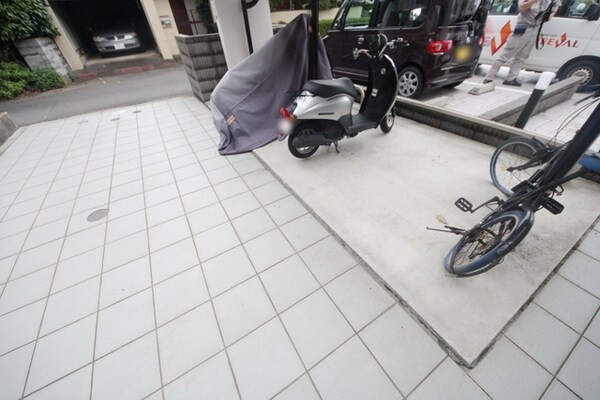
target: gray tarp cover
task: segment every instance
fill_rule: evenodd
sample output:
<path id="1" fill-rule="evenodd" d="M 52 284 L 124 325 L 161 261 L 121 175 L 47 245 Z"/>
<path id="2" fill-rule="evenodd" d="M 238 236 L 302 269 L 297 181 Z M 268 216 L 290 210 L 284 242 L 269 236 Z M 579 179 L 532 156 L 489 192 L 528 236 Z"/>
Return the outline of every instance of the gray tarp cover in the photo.
<path id="1" fill-rule="evenodd" d="M 300 90 L 307 78 L 308 66 L 309 15 L 300 15 L 267 41 L 261 48 L 228 71 L 211 94 L 211 107 L 214 124 L 220 135 L 219 153 L 224 155 L 246 152 L 262 146 L 277 138 L 276 128 L 279 118 L 279 108 L 290 104 L 293 99 L 285 93 Z M 332 79 L 331 70 L 323 43 L 319 37 L 318 42 L 318 56 L 317 79 Z"/>

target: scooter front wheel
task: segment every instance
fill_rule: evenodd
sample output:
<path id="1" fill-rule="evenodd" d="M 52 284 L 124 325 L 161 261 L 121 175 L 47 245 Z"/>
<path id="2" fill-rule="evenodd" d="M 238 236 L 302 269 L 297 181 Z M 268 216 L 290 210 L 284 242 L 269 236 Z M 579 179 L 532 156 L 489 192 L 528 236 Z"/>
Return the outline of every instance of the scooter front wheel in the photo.
<path id="1" fill-rule="evenodd" d="M 314 154 L 318 149 L 319 146 L 314 146 L 302 147 L 298 148 L 293 146 L 293 140 L 298 137 L 303 136 L 313 135 L 317 132 L 316 128 L 313 124 L 304 122 L 296 126 L 293 131 L 288 138 L 288 149 L 295 157 L 300 158 L 307 158 Z"/>
<path id="2" fill-rule="evenodd" d="M 388 114 L 386 114 L 383 120 L 380 125 L 381 129 L 382 130 L 384 134 L 386 134 L 390 132 L 394 124 L 396 115 L 395 108 L 395 106 L 392 106 L 392 108 Z"/>

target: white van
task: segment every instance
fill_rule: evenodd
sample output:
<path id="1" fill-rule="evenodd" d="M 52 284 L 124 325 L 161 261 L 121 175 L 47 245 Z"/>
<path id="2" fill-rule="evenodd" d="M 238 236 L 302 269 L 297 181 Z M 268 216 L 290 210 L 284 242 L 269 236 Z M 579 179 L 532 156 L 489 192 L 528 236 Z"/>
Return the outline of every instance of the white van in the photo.
<path id="1" fill-rule="evenodd" d="M 582 85 L 600 83 L 600 6 L 596 0 L 563 0 L 562 4 L 554 18 L 543 25 L 542 31 L 544 47 L 538 51 L 535 47 L 525 62 L 524 68 L 535 71 L 548 71 L 557 72 L 558 78 L 562 79 L 575 75 L 583 76 Z M 518 0 L 494 0 L 487 19 L 484 47 L 478 62 L 488 64 L 493 63 L 499 55 L 515 25 L 516 17 L 518 13 Z"/>

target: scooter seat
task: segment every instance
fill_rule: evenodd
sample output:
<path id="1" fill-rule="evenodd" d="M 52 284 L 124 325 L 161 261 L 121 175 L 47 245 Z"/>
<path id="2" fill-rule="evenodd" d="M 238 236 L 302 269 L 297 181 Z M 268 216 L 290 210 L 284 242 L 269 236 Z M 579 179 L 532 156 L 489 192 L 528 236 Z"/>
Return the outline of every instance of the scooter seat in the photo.
<path id="1" fill-rule="evenodd" d="M 337 79 L 329 80 L 311 80 L 306 82 L 303 89 L 322 97 L 327 98 L 342 94 L 346 94 L 356 99 L 357 94 L 356 90 L 351 80 L 346 77 Z"/>
<path id="2" fill-rule="evenodd" d="M 587 154 L 581 157 L 579 161 L 580 165 L 594 172 L 599 173 L 600 173 L 600 152 L 592 154 Z"/>

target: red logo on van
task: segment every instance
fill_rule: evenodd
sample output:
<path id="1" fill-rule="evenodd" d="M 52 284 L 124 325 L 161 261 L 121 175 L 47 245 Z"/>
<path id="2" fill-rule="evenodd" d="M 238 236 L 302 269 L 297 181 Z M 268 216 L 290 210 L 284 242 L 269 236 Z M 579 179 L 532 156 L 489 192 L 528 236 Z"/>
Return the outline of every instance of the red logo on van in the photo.
<path id="1" fill-rule="evenodd" d="M 541 39 L 544 45 L 550 46 L 554 46 L 556 48 L 563 47 L 578 48 L 578 41 L 569 39 L 566 33 L 564 33 L 559 37 L 550 37 L 544 34 Z M 500 39 L 498 43 L 497 39 L 494 35 L 490 41 L 490 50 L 492 55 L 502 48 L 507 41 L 509 36 L 512 31 L 510 24 L 510 20 L 500 29 Z"/>

